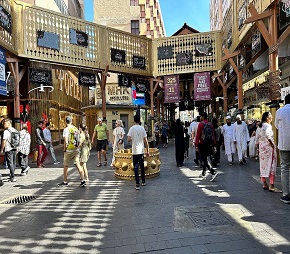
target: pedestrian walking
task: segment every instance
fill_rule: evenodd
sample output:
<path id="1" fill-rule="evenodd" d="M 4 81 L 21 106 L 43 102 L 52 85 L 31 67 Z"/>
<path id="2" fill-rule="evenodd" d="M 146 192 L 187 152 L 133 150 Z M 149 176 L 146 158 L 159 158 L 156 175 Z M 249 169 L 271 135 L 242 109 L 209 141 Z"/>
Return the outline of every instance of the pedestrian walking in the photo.
<path id="1" fill-rule="evenodd" d="M 233 137 L 234 127 L 232 123 L 231 122 L 231 116 L 227 116 L 226 119 L 226 124 L 223 125 L 222 130 L 222 134 L 224 138 L 225 154 L 227 157 L 229 164 L 229 165 L 233 165 L 233 161 L 235 152 L 236 150 L 236 146 L 234 143 Z"/>
<path id="2" fill-rule="evenodd" d="M 63 131 L 64 144 L 63 146 L 64 156 L 63 165 L 64 163 L 63 176 L 63 182 L 59 183 L 58 186 L 68 186 L 68 168 L 70 164 L 71 163 L 72 163 L 77 167 L 80 177 L 81 181 L 80 183 L 80 187 L 85 187 L 86 183 L 84 179 L 84 173 L 81 166 L 80 165 L 80 157 L 78 148 L 80 140 L 79 141 L 79 136 L 80 136 L 78 128 L 75 127 L 72 123 L 72 118 L 68 115 L 65 120 L 67 125 L 67 126 Z"/>
<path id="3" fill-rule="evenodd" d="M 290 203 L 290 134 L 289 136 L 290 130 L 290 94 L 285 96 L 284 104 L 285 103 L 284 107 L 277 110 L 276 115 L 275 121 L 275 125 L 278 130 L 278 147 L 280 155 L 281 165 L 281 178 L 282 190 L 283 194 L 280 200 L 285 203 Z"/>
<path id="4" fill-rule="evenodd" d="M 44 162 L 48 153 L 47 148 L 46 150 L 46 145 L 44 136 L 43 131 L 43 121 L 39 121 L 38 124 L 38 126 L 36 130 L 36 144 L 38 153 L 37 160 L 37 167 L 39 168 L 43 168 L 44 166 Z"/>
<path id="5" fill-rule="evenodd" d="M 113 141 L 112 139 L 113 147 L 113 154 L 112 161 L 110 166 L 112 167 L 114 165 L 115 157 L 116 152 L 117 152 L 124 149 L 124 138 L 125 132 L 123 126 L 122 120 L 118 120 L 120 119 L 116 120 L 116 126 L 114 130 L 113 131 Z"/>
<path id="6" fill-rule="evenodd" d="M 185 148 L 184 158 L 188 158 L 189 157 L 189 153 L 188 149 L 189 151 L 190 136 L 188 133 L 188 128 L 185 128 L 184 131 Z"/>
<path id="7" fill-rule="evenodd" d="M 60 164 L 60 163 L 56 158 L 53 145 L 52 142 L 52 137 L 51 132 L 50 130 L 51 126 L 50 122 L 48 122 L 44 125 L 47 126 L 43 129 L 44 139 L 46 144 L 46 148 L 48 152 L 49 151 L 51 155 L 54 162 L 54 164 Z"/>
<path id="8" fill-rule="evenodd" d="M 210 165 L 208 158 L 211 154 L 213 145 L 215 144 L 214 129 L 212 125 L 207 119 L 207 113 L 203 112 L 200 116 L 201 121 L 198 126 L 196 138 L 195 143 L 195 147 L 200 153 L 203 165 L 203 169 L 201 175 L 203 177 L 205 177 L 206 173 L 206 168 L 209 170 L 212 175 L 212 177 L 210 181 L 214 180 L 218 174 L 218 172 L 213 169 L 212 165 Z"/>
<path id="9" fill-rule="evenodd" d="M 27 175 L 30 168 L 28 164 L 28 156 L 30 152 L 31 136 L 28 130 L 27 124 L 22 124 L 22 128 L 20 132 L 20 144 L 18 150 L 18 161 L 21 168 L 21 176 L 25 176 Z"/>
<path id="10" fill-rule="evenodd" d="M 134 118 L 134 123 L 135 123 L 129 130 L 128 134 L 127 135 L 128 139 L 128 143 L 132 141 L 132 153 L 134 170 L 136 186 L 136 190 L 140 190 L 139 173 L 139 166 L 141 170 L 141 178 L 142 182 L 141 185 L 144 186 L 146 185 L 145 175 L 144 162 L 144 149 L 146 146 L 146 156 L 149 157 L 149 146 L 146 132 L 143 126 L 139 125 L 140 121 L 140 115 L 135 115 Z"/>
<path id="11" fill-rule="evenodd" d="M 103 155 L 104 159 L 104 166 L 108 165 L 107 164 L 106 147 L 109 141 L 109 132 L 106 124 L 104 123 L 103 122 L 101 118 L 98 118 L 98 124 L 95 126 L 93 135 L 92 136 L 92 144 L 94 141 L 95 137 L 97 137 L 97 144 L 96 146 L 97 150 L 98 162 L 97 167 L 98 167 L 102 166 L 101 159 L 101 155 Z"/>
<path id="12" fill-rule="evenodd" d="M 160 132 L 159 123 L 160 122 L 156 122 L 154 125 L 154 141 L 155 141 L 154 143 L 156 144 L 153 146 L 159 149 Z"/>
<path id="13" fill-rule="evenodd" d="M 220 128 L 218 120 L 217 118 L 213 118 L 212 120 L 212 124 L 214 129 L 215 142 L 213 154 L 212 159 L 213 157 L 213 165 L 216 166 L 220 163 L 220 148 L 222 141 L 221 126 Z"/>
<path id="14" fill-rule="evenodd" d="M 82 123 L 79 127 L 80 133 L 80 142 L 79 146 L 80 156 L 80 166 L 82 169 L 84 173 L 84 177 L 87 182 L 89 181 L 87 166 L 86 164 L 90 156 L 91 144 L 90 137 L 87 128 L 87 126 Z"/>
<path id="15" fill-rule="evenodd" d="M 243 121 L 242 120 L 241 115 L 237 115 L 236 118 L 236 122 L 234 123 L 233 138 L 235 144 L 237 148 L 238 153 L 238 157 L 240 165 L 242 165 L 246 163 L 247 148 L 247 144 L 251 141 L 250 140 L 248 128 L 245 122 Z"/>
<path id="16" fill-rule="evenodd" d="M 4 120 L 4 131 L 2 140 L 1 145 L 1 153 L 5 153 L 6 158 L 9 171 L 10 171 L 10 182 L 16 182 L 15 176 L 16 160 L 16 150 L 17 150 L 16 146 L 13 141 L 12 135 L 14 135 L 11 133 L 17 133 L 19 134 L 17 130 L 16 129 L 12 127 L 12 121 L 8 118 Z M 19 142 L 20 141 L 20 136 L 18 141 Z M 19 146 L 19 144 L 18 142 L 18 146 Z"/>
<path id="17" fill-rule="evenodd" d="M 180 119 L 177 119 L 175 125 L 174 131 L 175 137 L 175 155 L 177 166 L 178 167 L 184 166 L 183 165 L 184 159 L 185 145 L 184 132 L 184 128 L 182 124 L 181 123 Z"/>
<path id="18" fill-rule="evenodd" d="M 169 127 L 166 121 L 163 121 L 163 123 L 161 129 L 161 140 L 163 144 L 163 147 L 166 148 L 167 148 L 168 142 L 168 135 Z"/>
<path id="19" fill-rule="evenodd" d="M 270 112 L 265 112 L 262 116 L 262 120 L 258 128 L 256 140 L 256 145 L 259 151 L 260 175 L 264 190 L 268 190 L 272 192 L 281 192 L 280 190 L 274 187 L 275 175 L 276 175 L 277 161 L 276 147 L 274 143 L 274 136 L 271 124 L 272 120 L 272 116 Z M 268 184 L 266 178 L 269 178 L 270 188 Z"/>

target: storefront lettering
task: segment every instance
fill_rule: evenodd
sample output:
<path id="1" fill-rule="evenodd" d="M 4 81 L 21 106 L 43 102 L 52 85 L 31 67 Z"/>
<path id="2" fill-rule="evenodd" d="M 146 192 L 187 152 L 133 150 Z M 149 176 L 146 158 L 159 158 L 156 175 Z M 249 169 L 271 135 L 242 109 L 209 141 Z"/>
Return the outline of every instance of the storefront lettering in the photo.
<path id="1" fill-rule="evenodd" d="M 108 95 L 110 96 L 115 95 L 128 95 L 129 97 L 130 93 L 131 92 L 129 92 L 127 87 L 111 86 L 107 86 L 108 91 Z"/>
<path id="2" fill-rule="evenodd" d="M 56 74 L 57 78 L 59 81 L 59 90 L 65 92 L 66 94 L 67 95 L 72 97 L 82 102 L 82 87 L 78 85 L 77 80 L 78 79 L 74 80 L 73 78 L 69 73 L 64 71 L 65 70 L 56 70 Z"/>

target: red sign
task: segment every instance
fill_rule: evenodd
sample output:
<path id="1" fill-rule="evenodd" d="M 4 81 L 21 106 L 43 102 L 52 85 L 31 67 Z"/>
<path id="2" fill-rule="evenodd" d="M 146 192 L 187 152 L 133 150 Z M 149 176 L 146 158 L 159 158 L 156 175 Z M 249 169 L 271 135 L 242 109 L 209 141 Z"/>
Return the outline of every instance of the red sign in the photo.
<path id="1" fill-rule="evenodd" d="M 180 92 L 179 85 L 179 76 L 177 75 L 173 75 L 169 76 L 164 76 L 164 103 L 174 103 L 179 102 L 179 96 Z"/>
<path id="2" fill-rule="evenodd" d="M 204 72 L 202 73 L 198 73 L 194 74 L 194 100 L 196 101 L 205 100 L 209 100 L 211 99 L 211 95 L 210 84 L 211 86 L 210 77 L 210 72 Z"/>

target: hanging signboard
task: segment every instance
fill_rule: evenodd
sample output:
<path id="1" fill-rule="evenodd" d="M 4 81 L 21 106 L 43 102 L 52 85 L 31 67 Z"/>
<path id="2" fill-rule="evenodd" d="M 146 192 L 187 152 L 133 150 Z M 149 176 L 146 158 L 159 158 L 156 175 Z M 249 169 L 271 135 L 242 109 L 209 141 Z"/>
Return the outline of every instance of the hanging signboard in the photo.
<path id="1" fill-rule="evenodd" d="M 96 78 L 95 74 L 87 73 L 83 72 L 79 72 L 78 77 L 78 79 L 79 85 L 83 86 L 87 86 L 91 87 L 95 86 L 96 82 L 95 83 Z"/>
<path id="2" fill-rule="evenodd" d="M 197 101 L 205 100 L 209 100 L 211 99 L 210 78 L 210 72 L 204 72 L 202 73 L 198 73 L 194 74 L 194 100 Z"/>
<path id="3" fill-rule="evenodd" d="M 76 45 L 86 47 L 88 46 L 88 34 L 84 32 L 79 31 L 72 28 L 71 29 L 70 27 L 69 32 L 70 43 Z"/>
<path id="4" fill-rule="evenodd" d="M 125 75 L 121 74 L 119 75 L 118 76 L 118 85 L 121 86 L 127 87 L 131 87 L 131 77 L 129 75 Z"/>
<path id="5" fill-rule="evenodd" d="M 124 65 L 126 62 L 126 52 L 123 50 L 112 48 L 111 49 L 111 62 L 123 63 Z"/>
<path id="6" fill-rule="evenodd" d="M 281 88 L 281 100 L 285 100 L 285 96 L 289 94 L 290 94 L 290 86 L 283 88 Z"/>
<path id="7" fill-rule="evenodd" d="M 179 80 L 179 76 L 177 75 L 172 75 L 170 76 L 164 76 L 164 103 L 175 103 L 179 102 L 180 93 Z"/>
<path id="8" fill-rule="evenodd" d="M 173 47 L 167 46 L 169 47 L 158 47 L 158 60 L 167 59 L 173 58 Z"/>
<path id="9" fill-rule="evenodd" d="M 261 34 L 259 30 L 257 29 L 254 33 L 252 37 L 252 57 L 253 57 L 260 51 L 261 47 Z"/>
<path id="10" fill-rule="evenodd" d="M 146 93 L 147 91 L 146 82 L 136 82 L 135 84 L 136 90 L 137 92 Z"/>
<path id="11" fill-rule="evenodd" d="M 0 4 L 0 26 L 5 29 L 5 30 L 11 34 L 12 32 L 12 21 L 11 16 Z"/>
<path id="12" fill-rule="evenodd" d="M 42 47 L 43 47 L 59 51 L 60 47 L 60 44 L 59 35 L 54 33 L 49 32 L 41 30 L 38 30 L 37 33 L 37 46 Z"/>
<path id="13" fill-rule="evenodd" d="M 6 51 L 4 49 L 0 48 L 0 95 L 7 95 L 6 82 L 6 71 L 5 67 L 6 63 Z"/>
<path id="14" fill-rule="evenodd" d="M 145 58 L 146 57 L 134 56 L 133 57 L 133 68 L 144 69 L 146 69 Z"/>
<path id="15" fill-rule="evenodd" d="M 132 103 L 135 105 L 145 105 L 145 93 L 143 93 L 137 92 L 136 87 L 133 86 L 132 89 Z"/>
<path id="16" fill-rule="evenodd" d="M 185 52 L 181 53 L 178 53 L 176 56 L 176 65 L 179 66 L 192 64 L 193 60 L 192 62 L 192 53 L 190 52 Z"/>
<path id="17" fill-rule="evenodd" d="M 212 56 L 213 53 L 212 52 L 213 49 L 211 44 L 209 43 L 205 43 L 203 44 L 199 44 L 195 45 L 195 56 L 198 57 L 208 56 Z"/>
<path id="18" fill-rule="evenodd" d="M 279 4 L 279 29 L 281 30 L 287 27 L 290 23 L 290 0 L 281 0 Z"/>
<path id="19" fill-rule="evenodd" d="M 29 79 L 30 83 L 40 85 L 40 84 L 47 85 L 51 85 L 52 83 L 52 74 L 51 70 L 39 69 L 33 68 L 29 68 Z"/>

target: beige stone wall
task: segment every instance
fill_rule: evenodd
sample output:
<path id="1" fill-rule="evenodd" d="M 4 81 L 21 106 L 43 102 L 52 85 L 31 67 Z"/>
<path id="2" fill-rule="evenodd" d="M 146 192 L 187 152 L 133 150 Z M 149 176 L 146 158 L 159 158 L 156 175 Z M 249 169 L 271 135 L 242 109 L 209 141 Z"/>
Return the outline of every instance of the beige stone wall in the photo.
<path id="1" fill-rule="evenodd" d="M 35 5 L 43 8 L 58 12 L 60 12 L 60 11 L 54 0 L 45 0 L 47 1 L 39 0 L 35 0 Z"/>

